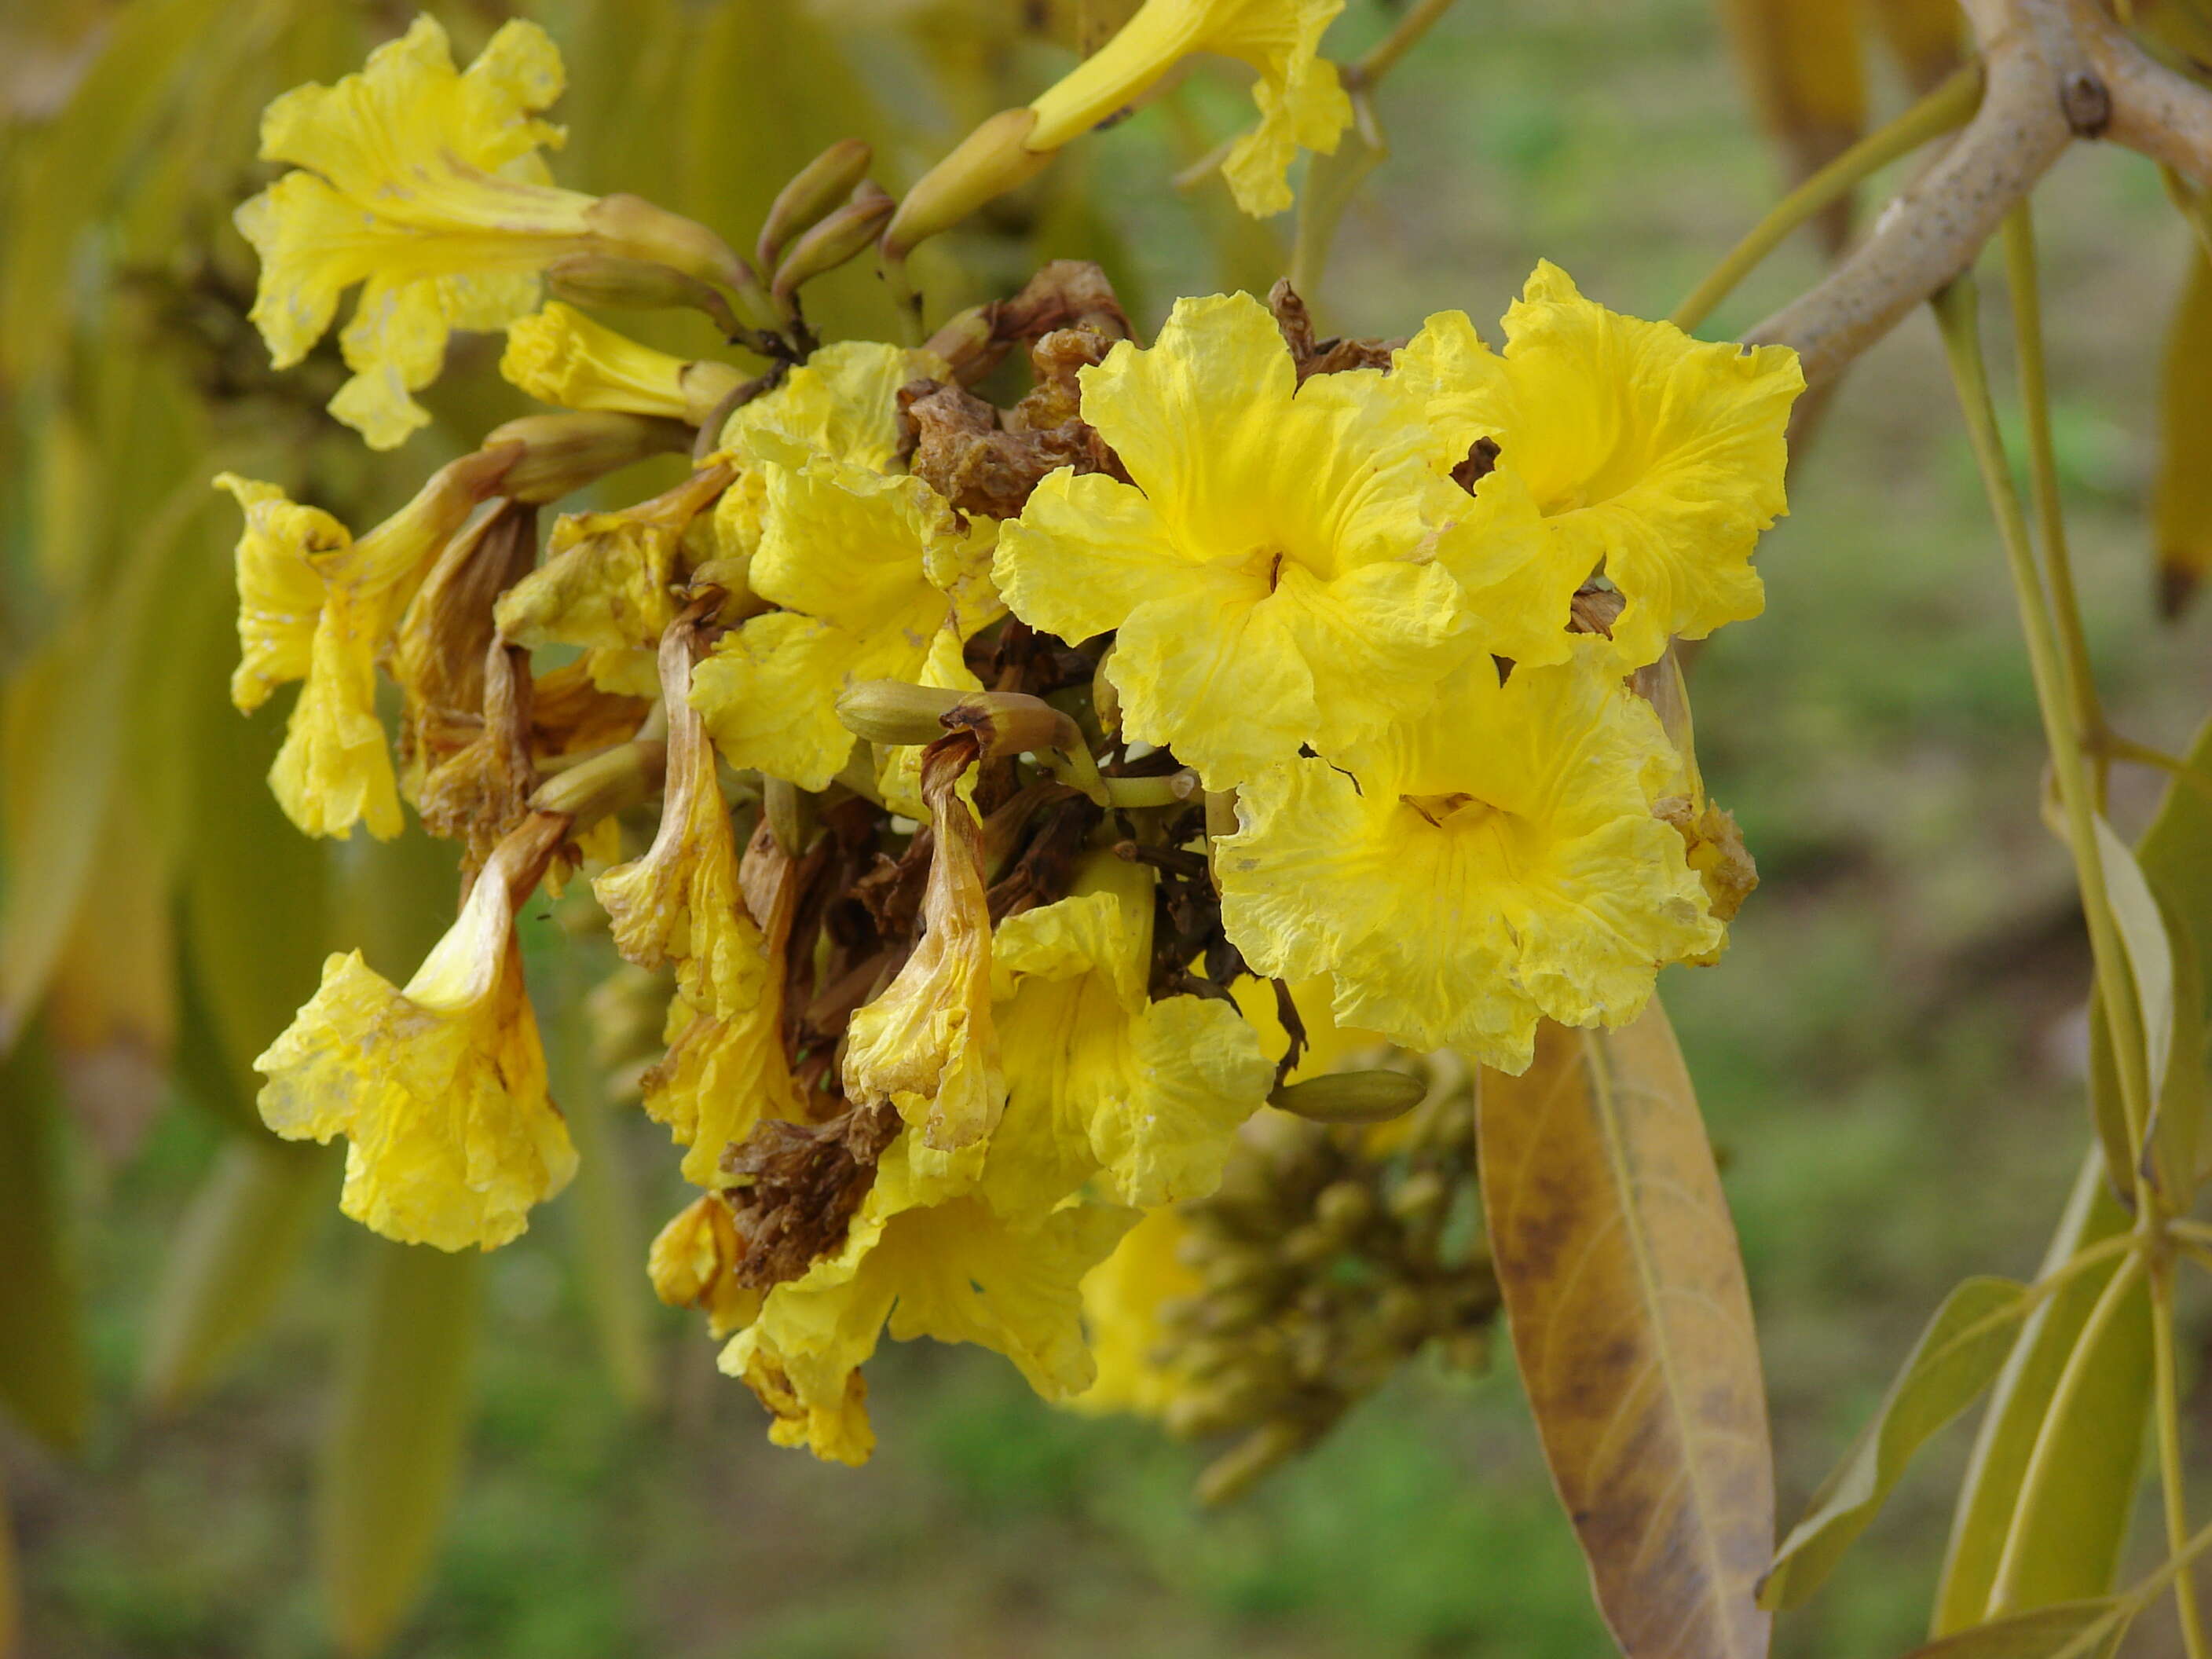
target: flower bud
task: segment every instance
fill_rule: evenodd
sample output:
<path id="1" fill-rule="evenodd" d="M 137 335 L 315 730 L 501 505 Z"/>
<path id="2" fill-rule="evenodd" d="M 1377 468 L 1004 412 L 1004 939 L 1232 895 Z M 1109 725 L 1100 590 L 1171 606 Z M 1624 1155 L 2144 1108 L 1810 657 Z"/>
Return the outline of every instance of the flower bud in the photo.
<path id="1" fill-rule="evenodd" d="M 601 198 L 584 214 L 585 221 L 609 254 L 644 263 L 660 264 L 731 291 L 744 320 L 757 327 L 773 329 L 780 320 L 751 266 L 709 228 L 633 194 L 620 192 Z"/>
<path id="2" fill-rule="evenodd" d="M 1318 1194 L 1314 1206 L 1318 1224 L 1340 1240 L 1361 1228 L 1373 1217 L 1375 1206 L 1372 1192 L 1362 1182 L 1346 1179 L 1333 1182 Z"/>
<path id="3" fill-rule="evenodd" d="M 1027 181 L 1050 162 L 1051 152 L 1032 152 L 1024 142 L 1038 120 L 1035 111 L 1025 107 L 1004 111 L 983 122 L 906 193 L 883 237 L 882 247 L 886 258 L 901 259 L 920 243 L 961 222 L 983 205 Z"/>
<path id="4" fill-rule="evenodd" d="M 1241 1497 L 1270 1470 L 1301 1450 L 1311 1437 L 1297 1425 L 1280 1419 L 1262 1424 L 1207 1467 L 1199 1480 L 1196 1494 L 1200 1504 L 1209 1508 L 1218 1507 Z"/>
<path id="5" fill-rule="evenodd" d="M 855 736 L 872 744 L 924 745 L 946 734 L 940 720 L 957 704 L 964 694 L 956 690 L 921 687 L 898 681 L 876 680 L 855 683 L 840 694 L 836 707 L 840 720 Z"/>
<path id="6" fill-rule="evenodd" d="M 848 138 L 834 143 L 800 170 L 778 194 L 767 216 L 755 251 L 760 269 L 774 269 L 785 246 L 824 218 L 862 181 L 873 155 L 870 144 L 858 138 Z"/>
<path id="7" fill-rule="evenodd" d="M 641 739 L 622 744 L 562 770 L 539 787 L 529 802 L 534 811 L 570 817 L 580 829 L 646 800 L 660 787 L 666 763 L 666 744 L 655 739 Z"/>
<path id="8" fill-rule="evenodd" d="M 1373 1123 L 1397 1117 L 1418 1104 L 1428 1091 L 1424 1080 L 1393 1071 L 1369 1070 L 1329 1073 L 1277 1089 L 1269 1097 L 1272 1105 L 1313 1121 L 1334 1123 Z"/>
<path id="9" fill-rule="evenodd" d="M 1001 337 L 997 329 L 998 302 L 993 302 L 969 307 L 953 316 L 939 327 L 926 343 L 925 349 L 949 364 L 952 378 L 962 386 L 972 385 L 991 371 L 1006 356 L 1011 343 Z"/>
<path id="10" fill-rule="evenodd" d="M 544 271 L 549 289 L 556 297 L 578 305 L 627 309 L 695 308 L 706 313 L 726 337 L 736 337 L 744 331 L 720 291 L 696 276 L 666 264 L 599 253 L 578 253 L 556 261 Z"/>
<path id="11" fill-rule="evenodd" d="M 657 453 L 687 452 L 695 439 L 691 427 L 674 419 L 604 410 L 525 416 L 505 423 L 485 436 L 483 448 L 519 441 L 525 448 L 501 481 L 501 491 L 514 500 L 539 504 L 556 501 L 609 473 Z"/>
<path id="12" fill-rule="evenodd" d="M 1069 751 L 1084 748 L 1080 731 L 1073 720 L 1038 698 L 1018 693 L 965 692 L 881 680 L 856 683 L 840 695 L 836 706 L 840 720 L 858 737 L 872 743 L 893 745 L 919 745 L 933 742 L 949 732 L 967 731 L 976 734 L 983 757 L 1054 750 Z"/>
<path id="13" fill-rule="evenodd" d="M 864 180 L 848 204 L 829 215 L 799 238 L 775 273 L 772 292 L 779 305 L 788 306 L 797 290 L 809 281 L 842 265 L 870 246 L 896 206 L 887 194 Z"/>

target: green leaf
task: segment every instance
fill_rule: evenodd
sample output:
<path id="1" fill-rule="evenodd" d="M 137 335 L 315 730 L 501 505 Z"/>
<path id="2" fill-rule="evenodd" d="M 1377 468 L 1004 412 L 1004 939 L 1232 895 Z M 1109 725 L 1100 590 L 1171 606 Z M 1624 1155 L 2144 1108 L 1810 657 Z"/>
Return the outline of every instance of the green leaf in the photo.
<path id="1" fill-rule="evenodd" d="M 21 1620 L 20 1566 L 4 1484 L 0 1484 L 0 1659 L 15 1659 L 20 1651 Z"/>
<path id="2" fill-rule="evenodd" d="M 550 1084 L 578 1152 L 578 1167 L 562 1216 L 573 1263 L 611 1384 L 622 1403 L 634 1410 L 649 1405 L 656 1390 L 647 1277 L 640 1269 L 647 1246 L 632 1176 L 603 1073 L 591 1055 L 578 942 L 556 934 L 548 951 L 528 963 L 538 993 L 540 1025 L 545 1035 Z"/>
<path id="3" fill-rule="evenodd" d="M 301 1257 L 330 1197 L 337 1158 L 325 1147 L 284 1144 L 265 1134 L 228 1139 L 179 1224 L 154 1292 L 151 1320 L 141 1378 L 141 1395 L 157 1412 L 173 1409 L 209 1383 L 243 1343 L 263 1326 Z"/>
<path id="4" fill-rule="evenodd" d="M 2111 1659 L 2126 1632 L 2132 1616 L 2126 1606 L 2109 1599 L 2069 1602 L 2016 1614 L 1948 1636 L 1912 1650 L 1905 1659 Z"/>
<path id="5" fill-rule="evenodd" d="M 60 1139 L 62 1120 L 58 1096 L 41 1038 L 34 1028 L 0 1062 L 0 1400 L 28 1431 L 58 1449 L 72 1451 L 81 1444 L 89 1416 L 91 1396 L 78 1281 L 66 1226 Z"/>
<path id="6" fill-rule="evenodd" d="M 2175 922 L 2172 906 L 2161 903 L 2172 952 L 2174 1000 L 2177 1014 L 2167 1063 L 2157 1083 L 2150 1140 L 2157 1182 L 2174 1212 L 2187 1211 L 2197 1190 L 2202 1129 L 2207 1099 L 2206 1028 L 2195 1012 L 2201 1001 L 2203 968 L 2193 936 Z"/>
<path id="7" fill-rule="evenodd" d="M 338 1649 L 349 1656 L 380 1652 L 422 1592 L 460 1460 L 470 1409 L 469 1373 L 477 1334 L 480 1260 L 477 1252 L 453 1254 L 363 1236 L 360 1274 L 318 1493 L 319 1569 Z"/>
<path id="8" fill-rule="evenodd" d="M 1961 1283 L 1950 1293 L 1927 1327 L 1869 1425 L 1809 1503 L 1805 1516 L 1784 1541 L 1761 1591 L 1761 1605 L 1778 1610 L 1800 1605 L 1818 1589 L 1843 1553 L 1875 1516 L 1919 1447 L 1965 1409 L 1990 1383 L 2003 1363 L 2029 1308 L 2027 1286 L 2000 1278 L 1974 1278 Z"/>
<path id="9" fill-rule="evenodd" d="M 2200 965 L 2212 961 L 2212 798 L 2180 780 L 2171 781 L 2159 809 L 2138 843 L 2137 858 L 2143 872 L 2170 909 L 2179 930 L 2191 934 Z M 2198 730 L 2185 760 L 2198 774 L 2212 777 L 2212 716 Z M 2204 987 L 2198 1006 L 2199 1021 L 2212 1020 L 2212 987 Z"/>
<path id="10" fill-rule="evenodd" d="M 2092 984 L 2087 1007 L 2089 1047 L 2087 1082 L 2093 1124 L 2097 1133 L 2106 1180 L 2131 1211 L 2135 1206 L 2140 1150 L 2133 1145 L 2119 1084 L 2109 1022 L 2106 1015 L 2101 988 Z"/>
<path id="11" fill-rule="evenodd" d="M 2154 1082 L 2163 1077 L 2172 1053 L 2175 1020 L 2175 967 L 2163 915 L 2132 849 L 2121 841 L 2100 813 L 2094 820 L 2105 885 L 2122 938 L 2136 995 L 2146 1050 L 2147 1076 Z"/>
<path id="12" fill-rule="evenodd" d="M 195 775 L 183 868 L 182 927 L 186 991 L 204 1022 L 197 1039 L 208 1049 L 248 1123 L 258 1125 L 252 1104 L 262 1082 L 251 1063 L 289 1024 L 295 1012 L 315 993 L 325 957 L 343 942 L 334 931 L 330 896 L 331 854 L 286 820 L 264 781 L 284 737 L 284 722 L 268 709 L 249 719 L 231 708 L 225 688 L 234 646 L 228 628 L 210 632 L 191 697 L 191 744 Z M 210 1079 L 196 1091 L 221 1105 Z M 188 1048 L 197 1036 L 188 1024 L 181 1036 Z"/>
<path id="13" fill-rule="evenodd" d="M 1636 1022 L 1614 1030 L 1540 1027 L 1534 1062 L 1520 1078 L 1485 1072 L 1477 1094 L 1480 1162 L 1486 1218 L 1515 1351 L 1554 1481 L 1585 1552 L 1601 1609 L 1628 1659 L 1696 1654 L 1701 1659 L 1764 1659 L 1771 1621 L 1753 1602 L 1773 1524 L 1771 1467 L 1758 1350 L 1737 1242 L 1686 1068 L 1657 1000 Z"/>
<path id="14" fill-rule="evenodd" d="M 1993 1615 L 1996 1580 L 2009 1540 L 2014 1559 L 2008 1612 L 2103 1595 L 2112 1589 L 2132 1508 L 2151 1388 L 2151 1332 L 2147 1290 L 2105 1326 L 2085 1379 L 2062 1424 L 2033 1505 L 2021 1508 L 2021 1486 L 2036 1441 L 2045 1426 L 2061 1372 L 2078 1344 L 2091 1310 L 2120 1261 L 2084 1270 L 2031 1314 L 1996 1382 L 1960 1491 L 1930 1632 L 1936 1637 L 1965 1630 Z M 2111 1196 L 2099 1151 L 2087 1154 L 2045 1259 L 2043 1273 L 2053 1273 L 2080 1249 L 2128 1231 L 2131 1218 Z"/>

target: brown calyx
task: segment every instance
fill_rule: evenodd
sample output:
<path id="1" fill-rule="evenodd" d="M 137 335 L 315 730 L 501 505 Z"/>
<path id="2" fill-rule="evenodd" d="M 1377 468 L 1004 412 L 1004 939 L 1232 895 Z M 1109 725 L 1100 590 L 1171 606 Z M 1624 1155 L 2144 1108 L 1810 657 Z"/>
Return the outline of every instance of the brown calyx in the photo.
<path id="1" fill-rule="evenodd" d="M 914 435 L 909 468 L 960 512 L 1002 520 L 1018 514 L 1040 478 L 1061 467 L 1127 478 L 1119 461 L 1095 429 L 1079 418 L 1079 369 L 1103 361 L 1114 340 L 1091 328 L 1079 325 L 1047 332 L 1031 348 L 1034 387 L 1010 410 L 1001 410 L 955 384 L 918 380 L 900 390 L 901 416 Z"/>
<path id="2" fill-rule="evenodd" d="M 1271 289 L 1267 304 L 1292 356 L 1300 384 L 1312 375 L 1364 368 L 1390 369 L 1395 353 L 1407 343 L 1405 337 L 1376 338 L 1318 337 L 1307 305 L 1285 279 L 1279 279 Z"/>
<path id="3" fill-rule="evenodd" d="M 887 1103 L 848 1109 L 824 1122 L 810 1125 L 769 1119 L 724 1153 L 721 1168 L 734 1185 L 726 1192 L 743 1246 L 732 1275 L 740 1285 L 762 1290 L 802 1276 L 814 1261 L 842 1246 L 854 1214 L 872 1185 L 880 1157 L 902 1127 L 896 1110 Z"/>

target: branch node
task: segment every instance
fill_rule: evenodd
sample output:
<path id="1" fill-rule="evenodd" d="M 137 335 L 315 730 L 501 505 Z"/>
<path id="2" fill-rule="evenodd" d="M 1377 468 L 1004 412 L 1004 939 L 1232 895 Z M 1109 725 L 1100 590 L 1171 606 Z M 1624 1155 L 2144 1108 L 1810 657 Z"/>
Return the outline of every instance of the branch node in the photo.
<path id="1" fill-rule="evenodd" d="M 2094 139 L 2103 137 L 2112 118 L 2112 100 L 2111 92 L 2103 79 L 2086 68 L 2075 70 L 2063 79 L 2059 90 L 2059 105 L 2072 132 L 2077 137 Z"/>

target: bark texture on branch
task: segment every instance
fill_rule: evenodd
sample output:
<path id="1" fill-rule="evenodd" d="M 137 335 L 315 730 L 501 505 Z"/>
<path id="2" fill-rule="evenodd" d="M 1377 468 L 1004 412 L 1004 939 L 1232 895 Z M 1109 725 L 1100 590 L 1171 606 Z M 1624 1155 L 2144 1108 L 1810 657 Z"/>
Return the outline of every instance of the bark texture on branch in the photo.
<path id="1" fill-rule="evenodd" d="M 1966 270 L 2010 210 L 2054 162 L 2076 133 L 2075 120 L 2109 115 L 2083 88 L 2098 81 L 2063 0 L 1964 0 L 1985 64 L 1985 91 L 1980 109 L 1946 154 L 1883 210 L 1869 238 L 1818 286 L 1751 331 L 1751 342 L 1788 343 L 1800 353 L 1808 384 L 1822 384 L 1890 331 L 1905 315 Z"/>
<path id="2" fill-rule="evenodd" d="M 2153 60 L 2090 0 L 2069 0 L 2069 9 L 2094 70 L 2109 94 L 2112 116 L 2106 137 L 2143 154 L 2185 175 L 2201 190 L 2212 188 L 2212 92 Z"/>
<path id="3" fill-rule="evenodd" d="M 1758 325 L 1747 337 L 1752 342 L 1787 343 L 1800 351 L 1808 385 L 1822 385 L 1970 265 L 2007 216 L 2075 138 L 2110 138 L 2170 167 L 2203 190 L 2212 190 L 2212 91 L 2156 63 L 2129 38 L 2097 0 L 1962 0 L 1985 65 L 1985 91 L 1980 110 L 1948 150 L 1883 210 L 1868 239 L 1816 287 Z"/>

